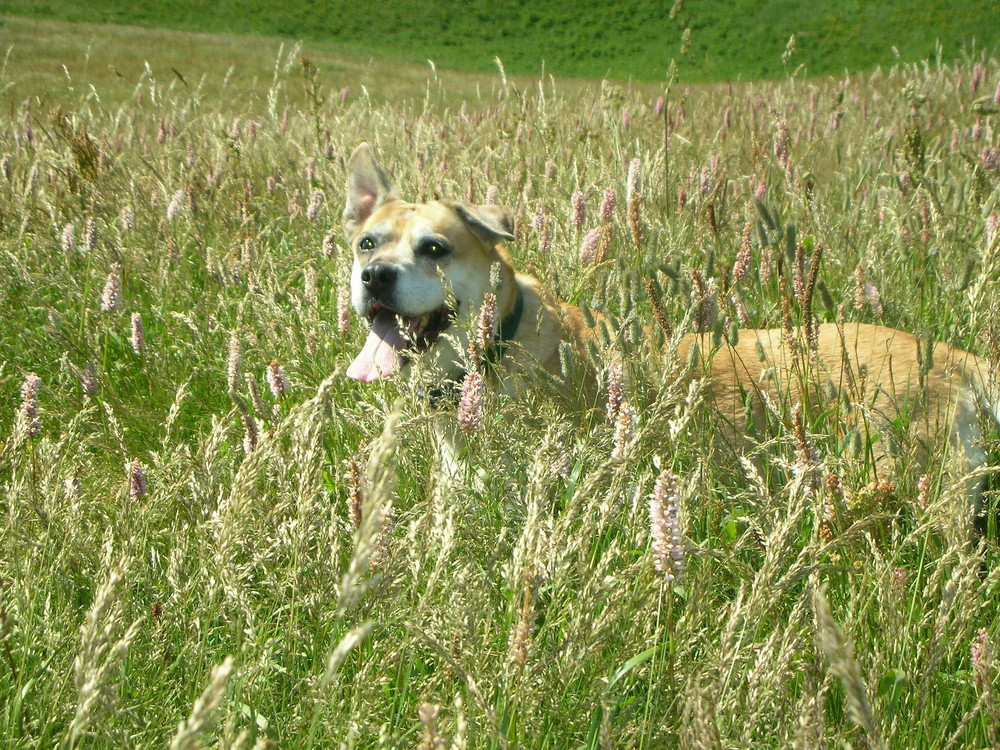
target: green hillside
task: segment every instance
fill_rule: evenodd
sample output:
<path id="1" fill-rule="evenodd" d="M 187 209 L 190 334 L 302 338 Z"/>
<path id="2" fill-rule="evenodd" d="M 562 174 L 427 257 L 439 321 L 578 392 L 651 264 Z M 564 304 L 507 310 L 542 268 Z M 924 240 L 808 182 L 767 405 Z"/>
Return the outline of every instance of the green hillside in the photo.
<path id="1" fill-rule="evenodd" d="M 122 0 L 89 0 L 86 4 L 64 0 L 8 0 L 0 5 L 0 13 L 79 22 L 133 24 L 177 29 L 335 41 L 362 55 L 413 61 L 433 60 L 439 67 L 476 71 L 492 70 L 494 57 L 501 58 L 509 72 L 536 74 L 541 69 L 563 76 L 661 79 L 673 59 L 686 81 L 773 77 L 786 71 L 782 57 L 791 36 L 796 35 L 796 49 L 787 62 L 793 67 L 804 65 L 809 74 L 820 75 L 933 57 L 939 42 L 947 59 L 1000 38 L 1000 14 L 989 0 L 927 0 L 918 4 L 896 0 L 878 2 L 802 3 L 780 0 L 762 3 L 749 0 L 709 0 L 671 3 L 658 0 L 628 0 L 618 3 L 509 0 L 501 4 L 482 0 L 440 0 L 434 3 L 399 0 L 365 4 L 334 0 L 290 0 L 281 4 L 265 0 L 219 0 L 209 3 L 196 0 L 129 2 Z"/>

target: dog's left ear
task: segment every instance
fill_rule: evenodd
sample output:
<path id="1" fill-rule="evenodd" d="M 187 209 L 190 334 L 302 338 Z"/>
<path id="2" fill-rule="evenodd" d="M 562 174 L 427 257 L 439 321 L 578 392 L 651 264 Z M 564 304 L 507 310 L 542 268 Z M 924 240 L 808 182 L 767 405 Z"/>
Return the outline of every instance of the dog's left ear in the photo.
<path id="1" fill-rule="evenodd" d="M 383 204 L 400 198 L 395 188 L 376 161 L 369 143 L 362 142 L 354 151 L 348 161 L 347 199 L 343 215 L 343 226 L 348 238 L 353 237 L 375 209 Z"/>
<path id="2" fill-rule="evenodd" d="M 503 207 L 495 205 L 475 205 L 463 203 L 454 203 L 455 210 L 472 231 L 487 242 L 493 244 L 500 240 L 514 241 L 514 222 L 510 211 Z"/>

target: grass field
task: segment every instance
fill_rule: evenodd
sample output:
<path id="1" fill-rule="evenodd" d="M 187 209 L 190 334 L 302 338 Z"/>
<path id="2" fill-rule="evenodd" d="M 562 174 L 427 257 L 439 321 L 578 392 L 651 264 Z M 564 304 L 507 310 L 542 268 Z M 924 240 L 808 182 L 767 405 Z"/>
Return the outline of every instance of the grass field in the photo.
<path id="1" fill-rule="evenodd" d="M 10 52 L 1 80 L 7 114 L 0 127 L 0 743 L 5 747 L 802 747 L 996 747 L 1000 713 L 996 651 L 1000 605 L 997 527 L 969 540 L 970 513 L 944 443 L 930 447 L 929 465 L 915 464 L 901 425 L 881 425 L 868 439 L 810 408 L 796 437 L 792 403 L 779 403 L 750 464 L 718 457 L 716 419 L 697 391 L 679 380 L 666 336 L 643 336 L 659 310 L 676 332 L 691 327 L 694 310 L 717 309 L 718 336 L 744 316 L 752 327 L 803 321 L 802 281 L 813 257 L 819 269 L 811 309 L 818 319 L 881 322 L 999 358 L 998 62 L 990 57 L 929 61 L 870 75 L 720 86 L 647 87 L 443 74 L 366 62 L 359 71 L 331 54 L 260 48 L 227 40 L 82 27 L 74 40 L 57 23 L 39 56 Z M 565 298 L 604 312 L 616 323 L 607 345 L 627 355 L 625 395 L 636 424 L 580 413 L 546 380 L 521 403 L 491 395 L 471 444 L 466 475 L 446 483 L 436 469 L 431 424 L 439 415 L 405 382 L 355 383 L 342 375 L 366 335 L 344 304 L 351 261 L 340 229 L 346 154 L 368 139 L 408 198 L 498 199 L 518 216 L 513 258 Z M 654 565 L 648 504 L 664 468 L 677 475 L 683 576 L 669 583 Z M 896 465 L 875 474 L 865 440 L 898 438 Z M 610 241 L 604 262 L 580 260 L 585 234 L 604 225 Z M 627 220 L 626 174 L 638 159 L 642 200 Z M 734 261 L 748 235 L 751 273 L 732 287 Z M 213 69 L 197 50 L 223 47 L 236 67 Z M 44 69 L 64 43 L 75 68 Z M 610 190 L 618 198 L 605 223 L 598 214 Z M 997 429 L 983 448 L 1000 464 Z M 804 449 L 815 458 L 806 474 L 796 468 Z M 584 200 L 581 221 L 570 210 L 575 192 Z"/>
<path id="2" fill-rule="evenodd" d="M 699 0 L 695 2 L 651 0 L 567 4 L 558 0 L 491 2 L 483 0 L 438 0 L 434 3 L 388 0 L 362 8 L 345 0 L 271 2 L 267 0 L 248 0 L 205 3 L 198 0 L 151 1 L 89 0 L 85 3 L 62 0 L 6 0 L 2 12 L 39 19 L 91 23 L 113 23 L 208 33 L 219 32 L 335 45 L 356 58 L 421 64 L 433 59 L 441 69 L 492 73 L 494 57 L 502 57 L 511 73 L 539 75 L 544 71 L 563 76 L 661 81 L 673 63 L 688 81 L 748 80 L 779 77 L 801 65 L 812 75 L 826 75 L 916 61 L 935 55 L 938 43 L 949 60 L 983 45 L 990 53 L 1000 36 L 1000 14 L 989 0 L 942 0 L 823 3 L 743 0 Z M 795 36 L 795 53 L 785 59 L 786 44 Z"/>

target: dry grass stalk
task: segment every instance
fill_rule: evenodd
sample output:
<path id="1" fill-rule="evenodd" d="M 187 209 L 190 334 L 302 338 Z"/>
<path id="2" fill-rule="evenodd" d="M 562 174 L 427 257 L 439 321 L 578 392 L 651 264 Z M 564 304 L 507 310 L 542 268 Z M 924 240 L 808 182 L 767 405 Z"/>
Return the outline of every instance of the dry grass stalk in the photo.
<path id="1" fill-rule="evenodd" d="M 124 612 L 120 591 L 129 565 L 128 558 L 122 558 L 114 569 L 110 570 L 107 579 L 98 589 L 81 630 L 79 649 L 74 660 L 74 668 L 77 697 L 75 713 L 67 731 L 66 739 L 69 745 L 73 746 L 116 707 L 118 695 L 117 674 L 142 623 L 142 618 L 136 620 L 122 633 Z"/>
<path id="2" fill-rule="evenodd" d="M 852 652 L 851 647 L 832 615 L 829 605 L 823 592 L 818 588 L 814 591 L 813 600 L 816 623 L 818 644 L 828 660 L 831 672 L 840 679 L 844 687 L 849 714 L 856 725 L 863 729 L 871 745 L 875 747 L 884 747 L 878 725 L 870 703 L 867 686 Z"/>
<path id="3" fill-rule="evenodd" d="M 354 538 L 354 551 L 341 583 L 338 599 L 338 612 L 349 612 L 358 602 L 366 589 L 363 580 L 372 567 L 373 561 L 378 561 L 385 553 L 387 523 L 392 513 L 392 499 L 396 483 L 396 456 L 395 449 L 400 420 L 400 412 L 396 409 L 387 416 L 382 435 L 373 445 L 368 459 L 366 472 L 368 491 L 363 498 L 362 519 Z"/>
<path id="4" fill-rule="evenodd" d="M 213 668 L 208 684 L 199 698 L 195 701 L 188 719 L 181 723 L 170 745 L 170 750 L 199 750 L 203 747 L 202 736 L 214 728 L 216 721 L 216 715 L 225 698 L 229 680 L 233 669 L 233 660 L 231 656 L 227 656 L 222 663 Z"/>

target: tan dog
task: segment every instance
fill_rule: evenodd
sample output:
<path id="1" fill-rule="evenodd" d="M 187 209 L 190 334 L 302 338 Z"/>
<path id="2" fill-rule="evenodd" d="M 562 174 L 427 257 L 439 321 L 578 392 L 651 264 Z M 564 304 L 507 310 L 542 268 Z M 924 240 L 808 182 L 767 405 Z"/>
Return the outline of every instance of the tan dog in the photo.
<path id="1" fill-rule="evenodd" d="M 350 157 L 344 226 L 355 253 L 352 281 L 352 301 L 358 313 L 372 324 L 367 341 L 347 371 L 350 377 L 369 382 L 406 368 L 412 351 L 423 351 L 444 378 L 455 380 L 463 377 L 468 325 L 453 325 L 455 320 L 475 315 L 491 286 L 491 267 L 499 267 L 498 306 L 504 355 L 500 385 L 511 393 L 538 367 L 559 373 L 559 342 L 568 341 L 585 362 L 585 341 L 593 336 L 578 308 L 562 303 L 543 290 L 537 279 L 516 273 L 501 242 L 513 240 L 511 216 L 505 209 L 443 200 L 418 205 L 403 201 L 376 162 L 368 144 L 361 144 Z M 812 347 L 787 345 L 782 329 L 738 331 L 737 343 L 712 350 L 710 336 L 686 335 L 676 344 L 679 362 L 693 362 L 692 376 L 705 375 L 713 402 L 721 414 L 721 434 L 738 453 L 753 447 L 746 430 L 766 423 L 766 402 L 788 406 L 804 401 L 833 416 L 840 431 L 857 430 L 878 463 L 887 455 L 891 438 L 908 438 L 918 461 L 926 461 L 926 447 L 943 437 L 960 451 L 965 470 L 975 470 L 987 464 L 978 414 L 984 409 L 1000 425 L 1000 399 L 984 359 L 939 342 L 921 370 L 920 342 L 910 334 L 880 326 L 852 323 L 818 325 Z M 584 391 L 590 406 L 597 391 L 592 370 Z M 903 425 L 906 435 L 888 435 L 891 425 Z M 978 480 L 969 489 L 978 499 Z M 697 341 L 699 357 L 689 356 Z"/>

